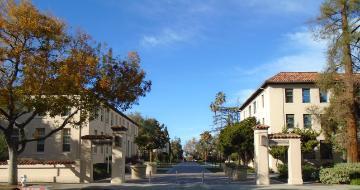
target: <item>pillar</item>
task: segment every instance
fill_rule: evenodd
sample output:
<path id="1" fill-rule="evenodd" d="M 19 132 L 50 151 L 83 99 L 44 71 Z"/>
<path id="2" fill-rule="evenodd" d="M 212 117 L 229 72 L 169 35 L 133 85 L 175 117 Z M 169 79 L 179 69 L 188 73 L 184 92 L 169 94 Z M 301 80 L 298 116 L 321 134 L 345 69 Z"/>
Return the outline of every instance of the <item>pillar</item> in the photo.
<path id="1" fill-rule="evenodd" d="M 269 166 L 268 145 L 268 133 L 267 128 L 257 129 L 255 127 L 254 134 L 254 157 L 255 162 L 254 165 L 256 173 L 256 184 L 259 185 L 269 185 Z"/>
<path id="2" fill-rule="evenodd" d="M 81 139 L 81 147 L 80 158 L 81 156 L 80 164 L 80 182 L 85 183 L 89 183 L 93 182 L 93 171 L 92 152 L 92 144 L 90 140 Z"/>
<path id="3" fill-rule="evenodd" d="M 112 148 L 112 164 L 111 179 L 111 183 L 114 184 L 121 184 L 125 182 L 125 162 L 126 150 L 126 142 L 125 144 L 126 136 L 126 132 L 117 132 L 113 134 L 115 135 L 114 136 Z"/>
<path id="4" fill-rule="evenodd" d="M 302 176 L 301 157 L 301 143 L 300 138 L 292 138 L 294 139 L 289 139 L 288 158 L 288 184 L 296 185 L 299 184 L 303 184 Z"/>

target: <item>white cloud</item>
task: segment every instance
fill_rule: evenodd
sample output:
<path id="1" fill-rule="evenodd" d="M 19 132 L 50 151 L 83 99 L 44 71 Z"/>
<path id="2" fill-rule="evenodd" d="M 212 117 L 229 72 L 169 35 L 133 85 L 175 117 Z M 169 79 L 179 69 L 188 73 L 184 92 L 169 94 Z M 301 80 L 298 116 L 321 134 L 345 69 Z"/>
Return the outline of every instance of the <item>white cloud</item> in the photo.
<path id="1" fill-rule="evenodd" d="M 192 0 L 176 1 L 170 1 L 166 0 L 154 1 L 149 0 L 142 3 L 136 3 L 133 10 L 138 12 L 145 17 L 157 22 L 157 21 L 166 20 L 166 24 L 157 27 L 156 25 L 151 27 L 155 29 L 151 33 L 147 33 L 142 36 L 140 40 L 140 45 L 144 47 L 154 47 L 175 44 L 181 42 L 192 42 L 206 37 L 206 31 L 213 25 L 213 20 L 218 18 L 237 15 L 245 9 L 254 11 L 257 14 L 280 14 L 285 16 L 290 13 L 296 13 L 298 14 L 309 13 L 313 14 L 317 6 L 314 6 L 315 3 L 311 0 L 306 0 L 302 1 L 296 0 L 252 0 L 244 1 L 232 0 L 224 1 L 208 0 L 205 4 L 202 0 L 196 1 Z"/>
<path id="2" fill-rule="evenodd" d="M 215 11 L 213 3 L 205 3 L 201 1 L 195 2 L 191 0 L 179 1 L 154 1 L 150 0 L 135 5 L 135 11 L 140 12 L 142 16 L 155 22 L 155 24 L 149 27 L 151 32 L 143 34 L 139 41 L 140 45 L 143 47 L 155 47 L 175 45 L 179 43 L 189 42 L 193 42 L 202 38 L 202 30 L 207 24 L 203 21 L 212 16 Z M 156 25 L 156 23 L 161 23 L 160 25 Z"/>
<path id="3" fill-rule="evenodd" d="M 250 1 L 246 1 L 247 6 L 258 9 L 262 12 L 276 12 L 280 13 L 287 12 L 295 12 L 293 13 L 309 11 L 308 10 L 309 4 L 311 4 L 311 1 L 288 0 L 287 0 L 248 0 Z"/>
<path id="4" fill-rule="evenodd" d="M 320 71 L 324 68 L 326 61 L 326 46 L 327 46 L 325 41 L 318 41 L 314 39 L 311 32 L 307 30 L 301 30 L 301 31 L 284 35 L 286 42 L 282 44 L 282 48 L 292 53 L 286 54 L 259 66 L 250 69 L 236 68 L 240 73 L 244 75 L 251 75 L 256 74 L 260 76 L 259 74 L 264 75 L 261 77 L 267 77 L 281 71 Z"/>
<path id="5" fill-rule="evenodd" d="M 325 54 L 327 45 L 326 41 L 320 41 L 314 40 L 311 32 L 307 30 L 302 29 L 299 31 L 294 33 L 290 33 L 285 35 L 285 43 L 281 45 L 281 49 L 287 50 L 285 52 L 290 52 L 276 58 L 266 63 L 258 65 L 253 68 L 235 68 L 240 75 L 239 79 L 246 81 L 250 80 L 254 82 L 261 83 L 268 78 L 277 73 L 283 71 L 322 71 L 326 64 L 326 54 Z M 233 95 L 238 98 L 238 102 L 242 103 L 255 91 L 252 89 L 244 89 L 239 91 Z M 237 100 L 235 97 L 233 100 Z M 257 86 L 253 86 L 256 88 Z"/>
<path id="6" fill-rule="evenodd" d="M 181 31 L 176 31 L 172 29 L 167 28 L 163 30 L 162 31 L 160 34 L 156 35 L 144 35 L 141 41 L 141 45 L 145 47 L 152 47 L 164 45 L 169 45 L 173 43 L 184 42 L 185 42 L 192 37 L 193 34 L 191 32 Z"/>
<path id="7" fill-rule="evenodd" d="M 290 43 L 296 43 L 294 44 L 300 46 L 303 48 L 308 48 L 314 50 L 322 50 L 326 48 L 326 41 L 322 40 L 315 40 L 312 32 L 308 30 L 304 29 L 301 30 L 301 31 L 293 33 L 288 33 L 290 34 L 285 35 Z M 290 45 L 292 44 L 287 44 Z"/>

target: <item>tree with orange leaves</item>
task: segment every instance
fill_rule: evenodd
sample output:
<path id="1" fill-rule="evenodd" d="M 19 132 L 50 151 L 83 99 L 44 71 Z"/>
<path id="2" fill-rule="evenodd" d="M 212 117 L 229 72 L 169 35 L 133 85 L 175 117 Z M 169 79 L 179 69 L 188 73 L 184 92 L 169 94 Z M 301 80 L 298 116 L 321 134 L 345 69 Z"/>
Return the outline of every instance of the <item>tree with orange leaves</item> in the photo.
<path id="1" fill-rule="evenodd" d="M 9 184 L 17 184 L 17 157 L 25 148 L 27 143 L 46 139 L 55 133 L 61 130 L 67 125 L 80 126 L 85 122 L 96 117 L 98 109 L 102 104 L 109 104 L 120 109 L 125 110 L 138 102 L 138 98 L 144 96 L 150 91 L 151 81 L 145 80 L 145 72 L 141 69 L 139 56 L 135 53 L 130 53 L 125 61 L 114 57 L 111 50 L 105 50 L 84 33 L 70 34 L 66 30 L 66 25 L 60 20 L 50 15 L 42 13 L 38 10 L 28 1 L 22 1 L 18 3 L 12 0 L 0 2 L 0 115 L 1 119 L 0 126 L 0 132 L 4 134 L 9 154 Z M 60 124 L 42 137 L 30 137 L 25 135 L 29 123 L 38 115 L 47 113 L 51 118 L 69 111 L 66 110 L 71 110 Z M 80 119 L 75 119 L 74 115 L 80 115 Z"/>

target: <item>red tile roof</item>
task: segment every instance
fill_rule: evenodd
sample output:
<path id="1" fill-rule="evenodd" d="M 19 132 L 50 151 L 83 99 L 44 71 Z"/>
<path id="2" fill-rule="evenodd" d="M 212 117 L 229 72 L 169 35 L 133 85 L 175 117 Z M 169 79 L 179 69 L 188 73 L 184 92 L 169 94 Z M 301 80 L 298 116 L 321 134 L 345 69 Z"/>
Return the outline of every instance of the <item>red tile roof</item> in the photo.
<path id="1" fill-rule="evenodd" d="M 270 84 L 314 84 L 316 81 L 319 74 L 318 72 L 281 72 L 277 74 L 266 80 L 261 86 L 261 87 L 256 90 L 240 107 L 240 110 L 243 110 L 257 95 L 261 93 L 266 86 Z"/>
<path id="2" fill-rule="evenodd" d="M 48 165 L 65 164 L 75 164 L 75 161 L 71 160 L 24 160 L 20 159 L 22 160 L 18 160 L 18 165 L 33 165 L 37 164 Z M 2 161 L 1 160 L 0 165 L 7 165 L 7 161 Z"/>
<path id="3" fill-rule="evenodd" d="M 85 135 L 80 137 L 82 138 L 80 139 L 89 140 L 102 140 L 111 139 L 114 137 L 107 135 Z"/>
<path id="4" fill-rule="evenodd" d="M 270 127 L 266 125 L 258 124 L 260 125 L 257 125 L 253 128 L 256 130 L 262 130 L 266 129 L 266 130 Z"/>
<path id="5" fill-rule="evenodd" d="M 319 73 L 317 72 L 281 72 L 270 78 L 265 82 L 270 83 L 315 83 L 318 77 L 319 77 Z"/>
<path id="6" fill-rule="evenodd" d="M 114 131 L 127 131 L 128 129 L 126 127 L 122 126 L 113 126 L 110 128 Z"/>
<path id="7" fill-rule="evenodd" d="M 291 133 L 287 134 L 281 133 L 275 133 L 273 134 L 269 134 L 269 139 L 279 139 L 294 138 L 300 138 L 301 136 L 297 134 Z"/>

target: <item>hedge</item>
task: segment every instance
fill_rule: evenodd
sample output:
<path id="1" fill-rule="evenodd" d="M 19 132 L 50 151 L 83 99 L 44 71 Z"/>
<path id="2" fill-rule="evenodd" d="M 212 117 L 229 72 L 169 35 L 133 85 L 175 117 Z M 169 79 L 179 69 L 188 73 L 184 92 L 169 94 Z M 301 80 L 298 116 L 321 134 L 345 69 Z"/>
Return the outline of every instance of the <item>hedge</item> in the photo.
<path id="1" fill-rule="evenodd" d="M 320 170 L 320 181 L 325 184 L 349 184 L 353 180 L 352 184 L 353 183 L 357 183 L 355 179 L 360 178 L 360 163 L 340 163 L 342 164 L 337 164 L 332 168 L 324 168 Z"/>
<path id="2" fill-rule="evenodd" d="M 306 181 L 317 181 L 319 178 L 319 169 L 312 165 L 308 164 L 303 164 L 302 167 L 302 172 L 303 180 Z M 288 178 L 288 166 L 285 164 L 279 164 L 278 167 L 279 176 L 277 176 L 281 179 L 285 179 Z"/>

